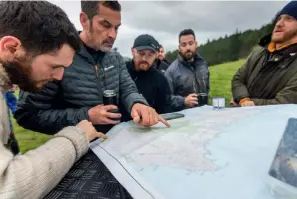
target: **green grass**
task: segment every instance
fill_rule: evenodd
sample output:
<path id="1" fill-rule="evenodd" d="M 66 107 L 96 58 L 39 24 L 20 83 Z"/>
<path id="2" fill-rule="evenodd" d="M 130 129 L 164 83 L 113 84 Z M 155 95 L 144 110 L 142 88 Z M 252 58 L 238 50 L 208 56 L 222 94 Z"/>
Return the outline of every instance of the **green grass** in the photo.
<path id="1" fill-rule="evenodd" d="M 221 96 L 225 97 L 227 106 L 232 97 L 231 90 L 231 80 L 233 76 L 236 71 L 244 62 L 244 60 L 239 60 L 239 61 L 222 64 L 216 66 L 210 67 L 210 97 Z M 31 131 L 24 129 L 17 124 L 13 118 L 14 127 L 14 131 L 16 135 L 18 141 L 20 145 L 20 148 L 23 153 L 27 151 L 35 148 L 46 142 L 51 136 Z M 18 95 L 17 91 L 16 93 L 17 97 Z"/>
<path id="2" fill-rule="evenodd" d="M 23 153 L 29 150 L 34 149 L 44 143 L 52 137 L 50 136 L 28 130 L 27 130 L 21 127 L 13 120 L 14 127 L 14 131 L 17 139 L 20 146 L 20 149 Z"/>
<path id="3" fill-rule="evenodd" d="M 225 97 L 226 101 L 226 105 L 229 105 L 229 103 L 232 97 L 231 88 L 231 81 L 233 77 L 233 76 L 239 67 L 243 64 L 245 60 L 239 60 L 239 61 L 222 64 L 214 66 L 209 68 L 210 72 L 210 98 L 215 97 Z"/>
<path id="4" fill-rule="evenodd" d="M 51 138 L 51 136 L 35 132 L 28 130 L 23 128 L 17 124 L 14 118 L 12 118 L 13 123 L 13 127 L 16 138 L 17 139 L 20 146 L 20 149 L 22 153 L 23 153 L 29 150 L 37 148 L 39 146 L 44 143 Z M 14 94 L 15 94 L 18 99 L 18 97 L 19 93 L 17 89 Z"/>

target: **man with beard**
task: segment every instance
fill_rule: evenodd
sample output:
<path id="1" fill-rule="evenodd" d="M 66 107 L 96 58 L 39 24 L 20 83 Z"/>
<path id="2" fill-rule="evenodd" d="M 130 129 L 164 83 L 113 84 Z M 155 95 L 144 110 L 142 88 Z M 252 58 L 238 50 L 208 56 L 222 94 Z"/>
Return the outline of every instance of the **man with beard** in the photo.
<path id="1" fill-rule="evenodd" d="M 162 72 L 162 73 L 166 73 L 165 72 L 168 68 L 170 64 L 170 62 L 166 60 L 165 55 L 164 47 L 161 45 L 159 45 L 158 56 L 156 60 L 156 68 Z"/>
<path id="2" fill-rule="evenodd" d="M 158 44 L 156 40 L 152 36 L 147 34 L 139 35 L 135 40 L 132 49 L 133 60 L 126 62 L 127 68 L 129 73 L 131 77 L 134 81 L 137 87 L 140 92 L 144 97 L 150 106 L 152 107 L 160 114 L 171 112 L 171 91 L 167 80 L 165 76 L 159 71 L 154 67 L 154 62 L 158 55 Z M 127 121 L 132 119 L 130 115 L 125 111 L 123 114 L 123 121 Z"/>
<path id="3" fill-rule="evenodd" d="M 193 29 L 186 29 L 181 31 L 179 35 L 179 52 L 178 57 L 169 67 L 166 71 L 165 74 L 169 82 L 172 92 L 173 90 L 172 103 L 172 108 L 179 111 L 180 110 L 187 108 L 195 107 L 198 103 L 198 94 L 201 93 L 209 94 L 209 73 L 208 66 L 206 62 L 196 51 L 197 47 L 197 43 Z"/>
<path id="4" fill-rule="evenodd" d="M 58 7 L 47 2 L 41 1 L 29 2 L 23 1 L 0 1 L 0 8 L 0 99 L 0 198 L 12 199 L 13 198 L 31 198 L 29 199 L 41 198 L 47 194 L 62 179 L 72 166 L 81 156 L 87 152 L 89 142 L 95 138 L 100 137 L 106 138 L 104 134 L 97 132 L 90 122 L 84 120 L 75 126 L 71 126 L 64 128 L 43 145 L 22 155 L 14 156 L 10 150 L 9 141 L 9 121 L 6 103 L 3 97 L 3 93 L 11 89 L 13 84 L 17 84 L 22 89 L 28 91 L 36 91 L 41 88 L 44 84 L 55 79 L 59 80 L 63 77 L 64 68 L 71 64 L 75 51 L 80 49 L 80 40 L 74 27 L 71 23 L 66 14 Z"/>
<path id="5" fill-rule="evenodd" d="M 122 103 L 133 119 L 134 122 L 144 126 L 149 126 L 154 125 L 160 121 L 169 126 L 167 122 L 157 114 L 153 108 L 149 107 L 145 99 L 139 94 L 136 86 L 128 72 L 122 57 L 119 53 L 112 51 L 113 44 L 117 36 L 118 30 L 121 24 L 121 6 L 118 1 L 81 1 L 81 7 L 80 20 L 83 30 L 79 34 L 83 44 L 82 50 L 75 55 L 72 66 L 66 69 L 62 81 L 47 84 L 43 90 L 36 94 L 21 94 L 15 116 L 19 124 L 25 128 L 42 133 L 53 134 L 66 126 L 76 124 L 81 120 L 85 119 L 90 120 L 97 130 L 105 133 L 114 125 L 120 122 L 121 118 L 121 113 L 113 113 L 119 110 L 117 104 Z M 105 90 L 113 90 L 116 94 L 116 104 L 112 105 L 103 105 L 103 94 Z"/>
<path id="6" fill-rule="evenodd" d="M 297 104 L 297 1 L 292 1 L 285 6 L 276 16 L 275 25 L 273 33 L 261 39 L 259 43 L 259 48 L 252 53 L 247 60 L 247 61 L 235 74 L 232 81 L 232 92 L 234 100 L 233 104 L 237 106 L 252 106 L 261 105 L 284 104 Z"/>

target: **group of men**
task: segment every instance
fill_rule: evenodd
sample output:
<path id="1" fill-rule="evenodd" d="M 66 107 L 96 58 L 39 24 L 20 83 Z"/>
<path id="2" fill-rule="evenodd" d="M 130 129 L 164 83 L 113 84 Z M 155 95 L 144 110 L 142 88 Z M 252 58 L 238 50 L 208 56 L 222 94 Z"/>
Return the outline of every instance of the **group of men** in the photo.
<path id="1" fill-rule="evenodd" d="M 195 33 L 190 29 L 182 30 L 179 35 L 179 54 L 176 60 L 171 63 L 157 57 L 165 51 L 151 35 L 143 34 L 136 38 L 131 50 L 133 59 L 125 63 L 121 55 L 111 50 L 121 24 L 121 5 L 116 1 L 81 1 L 80 22 L 84 30 L 77 32 L 63 10 L 49 2 L 39 1 L 32 2 L 2 1 L 0 7 L 0 91 L 5 94 L 15 83 L 21 90 L 17 107 L 14 115 L 18 123 L 25 128 L 42 133 L 55 135 L 48 142 L 34 150 L 15 156 L 11 153 L 9 122 L 6 104 L 2 94 L 0 100 L 0 160 L 0 198 L 40 198 L 47 194 L 62 178 L 79 158 L 86 153 L 90 142 L 96 138 L 106 139 L 105 133 L 114 125 L 120 122 L 129 120 L 146 127 L 162 122 L 165 126 L 171 127 L 159 114 L 176 111 L 197 106 L 199 93 L 208 94 L 210 89 L 208 64 L 197 52 L 197 43 Z M 233 106 L 249 106 L 275 104 L 297 103 L 297 1 L 289 2 L 276 16 L 274 32 L 260 40 L 260 48 L 252 52 L 247 61 L 235 74 L 232 82 Z M 106 90 L 113 93 L 113 104 L 104 104 Z"/>

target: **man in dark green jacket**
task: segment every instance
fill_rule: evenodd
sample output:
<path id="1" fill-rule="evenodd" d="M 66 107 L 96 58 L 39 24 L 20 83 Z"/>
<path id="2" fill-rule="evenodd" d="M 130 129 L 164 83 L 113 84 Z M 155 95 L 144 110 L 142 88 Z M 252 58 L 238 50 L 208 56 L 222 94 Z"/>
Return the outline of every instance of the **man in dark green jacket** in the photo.
<path id="1" fill-rule="evenodd" d="M 235 105 L 246 106 L 282 104 L 297 104 L 297 1 L 292 1 L 286 5 L 276 17 L 276 23 L 272 34 L 261 39 L 260 43 L 260 47 L 255 50 L 249 57 L 247 61 L 235 74 L 232 81 L 232 92 Z"/>
<path id="2" fill-rule="evenodd" d="M 85 119 L 91 121 L 98 131 L 106 133 L 111 127 L 119 122 L 121 117 L 121 113 L 112 113 L 108 111 L 119 108 L 113 105 L 103 106 L 103 94 L 104 90 L 114 90 L 117 95 L 116 100 L 118 105 L 121 100 L 134 122 L 144 126 L 150 126 L 156 124 L 159 120 L 169 126 L 167 122 L 160 117 L 153 108 L 149 107 L 147 102 L 139 93 L 135 84 L 128 73 L 122 57 L 119 53 L 111 51 L 112 47 L 117 35 L 117 31 L 121 23 L 121 5 L 116 1 L 81 1 L 82 11 L 80 15 L 80 20 L 83 30 L 80 34 L 80 38 L 84 44 L 80 52 L 76 54 L 71 67 L 65 69 L 64 76 L 61 81 L 49 83 L 39 93 L 27 93 L 21 92 L 18 106 L 15 115 L 18 123 L 25 128 L 42 133 L 54 134 L 65 126 L 74 125 Z"/>

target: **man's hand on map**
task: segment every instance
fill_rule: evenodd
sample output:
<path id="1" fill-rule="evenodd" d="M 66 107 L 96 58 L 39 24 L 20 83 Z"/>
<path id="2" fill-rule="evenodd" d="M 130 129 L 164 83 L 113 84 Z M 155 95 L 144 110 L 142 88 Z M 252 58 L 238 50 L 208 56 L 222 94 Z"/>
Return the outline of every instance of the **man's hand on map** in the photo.
<path id="1" fill-rule="evenodd" d="M 193 107 L 197 105 L 198 103 L 198 98 L 197 94 L 193 93 L 191 94 L 189 94 L 185 99 L 184 104 L 188 107 Z"/>
<path id="2" fill-rule="evenodd" d="M 254 102 L 252 101 L 246 101 L 240 104 L 242 107 L 251 106 L 255 106 Z"/>
<path id="3" fill-rule="evenodd" d="M 152 126 L 158 123 L 159 122 L 161 122 L 168 127 L 170 127 L 170 125 L 166 120 L 156 113 L 155 109 L 152 108 L 143 104 L 137 103 L 132 106 L 131 115 L 132 118 L 134 123 L 138 123 L 142 126 L 147 127 Z"/>
<path id="4" fill-rule="evenodd" d="M 239 104 L 236 103 L 233 98 L 232 98 L 230 102 L 230 105 L 234 107 L 239 107 Z"/>
<path id="5" fill-rule="evenodd" d="M 117 106 L 111 105 L 98 105 L 88 110 L 88 115 L 91 122 L 96 125 L 101 124 L 101 125 L 112 124 L 117 124 L 120 122 L 121 114 L 119 113 L 115 113 L 107 112 L 113 110 L 118 109 Z M 113 119 L 115 120 L 112 120 Z"/>
<path id="6" fill-rule="evenodd" d="M 80 128 L 82 131 L 83 132 L 87 135 L 88 140 L 91 141 L 95 139 L 96 138 L 100 138 L 107 139 L 107 136 L 104 134 L 100 132 L 97 132 L 93 125 L 92 124 L 92 123 L 86 120 L 83 120 L 77 124 L 76 127 Z"/>

